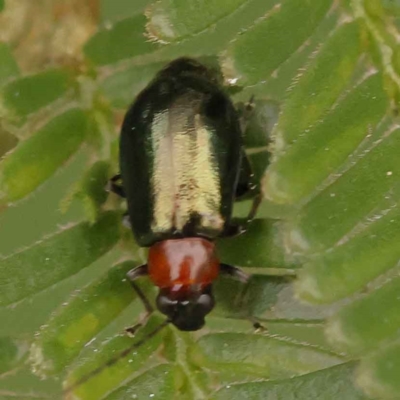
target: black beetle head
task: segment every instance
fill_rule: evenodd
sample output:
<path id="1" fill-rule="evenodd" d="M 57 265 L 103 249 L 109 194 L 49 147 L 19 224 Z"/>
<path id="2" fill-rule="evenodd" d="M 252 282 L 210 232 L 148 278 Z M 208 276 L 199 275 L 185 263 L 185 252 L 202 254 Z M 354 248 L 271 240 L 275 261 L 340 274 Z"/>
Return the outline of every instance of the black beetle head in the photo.
<path id="1" fill-rule="evenodd" d="M 157 307 L 159 311 L 166 315 L 169 319 L 179 330 L 186 331 L 195 331 L 201 329 L 205 323 L 205 317 L 213 308 L 215 304 L 211 289 L 211 284 L 199 293 L 195 294 L 191 293 L 183 298 L 174 298 L 169 290 L 162 289 L 158 295 L 157 300 Z"/>
<path id="2" fill-rule="evenodd" d="M 219 77 L 215 70 L 208 68 L 204 65 L 196 60 L 188 57 L 182 57 L 175 60 L 168 64 L 159 72 L 158 77 L 179 77 L 190 76 L 200 78 L 204 78 L 210 81 L 217 83 L 219 82 Z"/>

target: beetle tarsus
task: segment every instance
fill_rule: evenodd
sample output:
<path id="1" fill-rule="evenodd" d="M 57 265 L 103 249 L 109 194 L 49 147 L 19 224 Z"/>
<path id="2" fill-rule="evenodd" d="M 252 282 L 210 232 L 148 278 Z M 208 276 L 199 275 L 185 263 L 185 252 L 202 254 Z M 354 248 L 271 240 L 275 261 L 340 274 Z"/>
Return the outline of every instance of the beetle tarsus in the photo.
<path id="1" fill-rule="evenodd" d="M 227 264 L 221 263 L 220 266 L 220 271 L 224 274 L 228 275 L 234 278 L 243 283 L 247 283 L 250 277 L 251 276 L 247 274 L 239 268 L 238 267 Z"/>
<path id="2" fill-rule="evenodd" d="M 147 264 L 143 264 L 143 265 L 138 266 L 130 270 L 127 274 L 128 279 L 132 282 L 141 277 L 149 275 L 148 274 L 148 269 Z"/>
<path id="3" fill-rule="evenodd" d="M 110 192 L 114 193 L 121 197 L 125 198 L 126 196 L 125 191 L 122 185 L 117 183 L 121 178 L 121 176 L 122 175 L 118 174 L 116 175 L 110 179 L 106 187 L 106 190 Z"/>
<path id="4" fill-rule="evenodd" d="M 125 328 L 125 331 L 129 336 L 134 337 L 134 336 L 139 328 L 140 328 L 144 325 L 142 323 L 138 323 L 130 327 Z"/>
<path id="5" fill-rule="evenodd" d="M 245 132 L 249 123 L 250 119 L 251 119 L 254 113 L 255 107 L 255 99 L 254 95 L 252 95 L 247 103 L 240 103 L 238 107 L 238 113 L 240 117 L 240 123 L 242 131 L 243 132 Z"/>
<path id="6" fill-rule="evenodd" d="M 249 223 L 254 219 L 260 205 L 262 201 L 262 193 L 259 193 L 254 197 L 253 201 L 252 206 L 247 217 L 247 223 Z"/>
<path id="7" fill-rule="evenodd" d="M 128 336 L 133 337 L 134 337 L 136 333 L 139 329 L 147 324 L 147 322 L 153 311 L 153 307 L 151 312 L 150 313 L 147 309 L 145 315 L 141 318 L 139 322 L 132 326 L 125 328 L 125 331 Z"/>
<path id="8" fill-rule="evenodd" d="M 268 329 L 261 324 L 261 323 L 257 321 L 252 318 L 249 320 L 251 320 L 253 327 L 256 333 L 263 332 L 268 332 Z"/>
<path id="9" fill-rule="evenodd" d="M 242 150 L 242 158 L 238 181 L 235 192 L 235 201 L 240 201 L 248 199 L 254 196 L 254 191 L 256 187 L 255 187 L 253 183 L 254 179 L 254 175 L 252 171 L 252 167 L 250 163 L 249 159 L 244 150 Z"/>

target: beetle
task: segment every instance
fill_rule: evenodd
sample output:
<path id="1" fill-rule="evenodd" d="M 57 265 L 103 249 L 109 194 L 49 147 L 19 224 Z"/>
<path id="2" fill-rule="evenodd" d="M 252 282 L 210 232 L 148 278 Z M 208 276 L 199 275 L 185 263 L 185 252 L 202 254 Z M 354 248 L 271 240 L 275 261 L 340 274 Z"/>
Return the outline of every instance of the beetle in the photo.
<path id="1" fill-rule="evenodd" d="M 215 247 L 215 238 L 234 236 L 242 232 L 246 223 L 253 218 L 260 202 L 260 196 L 256 194 L 248 218 L 244 221 L 238 221 L 232 218 L 233 201 L 254 189 L 250 165 L 243 148 L 242 130 L 239 115 L 228 95 L 224 92 L 215 72 L 196 60 L 189 58 L 180 58 L 171 62 L 158 73 L 154 79 L 138 96 L 126 114 L 122 126 L 120 140 L 120 174 L 112 179 L 111 190 L 127 199 L 128 213 L 133 235 L 140 246 L 149 247 L 148 262 L 131 270 L 127 277 L 150 313 L 152 308 L 135 282 L 138 277 L 148 276 L 159 289 L 156 303 L 159 310 L 181 331 L 196 331 L 205 324 L 205 317 L 214 307 L 212 284 L 219 274 L 226 274 L 246 283 L 248 276 L 238 268 L 220 262 Z M 122 186 L 117 183 L 120 178 Z"/>
<path id="2" fill-rule="evenodd" d="M 127 112 L 122 125 L 120 140 L 120 173 L 110 180 L 109 190 L 127 199 L 129 223 L 137 243 L 143 247 L 149 247 L 148 262 L 129 271 L 127 277 L 149 314 L 154 310 L 135 280 L 147 275 L 160 290 L 156 301 L 158 310 L 167 316 L 166 320 L 143 338 L 113 357 L 109 361 L 78 380 L 64 391 L 68 393 L 122 358 L 154 336 L 170 322 L 183 332 L 199 330 L 205 323 L 205 316 L 215 307 L 211 283 L 222 273 L 244 282 L 248 281 L 248 275 L 237 267 L 221 263 L 216 252 L 215 243 L 216 238 L 233 236 L 243 232 L 248 222 L 253 219 L 262 198 L 254 184 L 250 164 L 244 151 L 239 114 L 220 84 L 216 73 L 196 60 L 188 58 L 179 58 L 168 64 L 138 96 Z M 232 217 L 233 202 L 244 197 L 255 192 L 252 206 L 246 219 L 238 220 Z M 127 330 L 133 333 L 136 326 Z"/>

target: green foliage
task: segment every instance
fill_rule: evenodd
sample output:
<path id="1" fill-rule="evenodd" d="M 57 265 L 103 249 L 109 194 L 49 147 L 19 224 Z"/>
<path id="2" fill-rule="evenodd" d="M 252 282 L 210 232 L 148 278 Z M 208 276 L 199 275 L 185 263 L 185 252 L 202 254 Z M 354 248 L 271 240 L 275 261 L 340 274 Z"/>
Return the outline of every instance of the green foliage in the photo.
<path id="1" fill-rule="evenodd" d="M 234 265 L 235 264 L 248 267 L 264 267 L 287 268 L 289 265 L 285 262 L 284 253 L 282 247 L 277 245 L 279 238 L 279 223 L 264 219 L 255 219 L 243 237 L 235 237 L 228 240 L 222 239 L 218 241 L 218 247 L 220 256 L 226 263 Z M 242 251 L 245 247 L 246 251 Z"/>
<path id="2" fill-rule="evenodd" d="M 301 377 L 273 382 L 257 382 L 240 385 L 233 385 L 225 388 L 218 392 L 215 398 L 219 400 L 230 399 L 234 400 L 238 399 L 249 398 L 257 400 L 273 400 L 278 398 L 288 400 L 302 399 L 315 400 L 331 400 L 336 399 L 361 400 L 368 399 L 352 386 L 351 378 L 354 366 L 350 364 L 342 364 L 342 365 L 320 371 Z"/>
<path id="3" fill-rule="evenodd" d="M 190 2 L 179 0 L 161 0 L 153 4 L 148 10 L 146 14 L 148 18 L 148 31 L 152 37 L 159 41 L 168 42 L 179 40 L 187 36 L 193 35 L 205 29 L 220 19 L 238 9 L 244 2 L 244 0 L 208 0 L 207 2 L 197 1 Z"/>
<path id="4" fill-rule="evenodd" d="M 317 122 L 334 103 L 343 90 L 347 85 L 359 58 L 361 47 L 360 29 L 357 21 L 341 25 L 335 30 L 330 38 L 323 45 L 318 54 L 301 74 L 301 78 L 296 85 L 296 89 L 287 99 L 283 107 L 283 111 L 276 129 L 277 134 L 284 139 L 286 144 L 292 144 L 300 132 L 304 132 L 308 128 Z M 328 69 L 330 71 L 329 75 L 325 74 Z"/>
<path id="5" fill-rule="evenodd" d="M 5 43 L 0 43 L 0 85 L 2 85 L 9 79 L 18 76 L 19 72 L 17 64 L 12 54 L 9 46 Z"/>
<path id="6" fill-rule="evenodd" d="M 275 161 L 267 174 L 265 192 L 272 201 L 287 203 L 296 203 L 306 197 L 330 174 L 342 165 L 364 138 L 368 127 L 375 126 L 383 117 L 387 109 L 388 101 L 386 94 L 382 86 L 382 75 L 374 74 L 363 81 L 352 90 L 320 123 L 309 129 L 304 129 L 304 135 L 282 154 L 277 152 Z M 295 123 L 296 119 L 291 119 L 291 126 Z"/>
<path id="7" fill-rule="evenodd" d="M 57 116 L 36 132 L 36 134 L 19 144 L 15 150 L 3 161 L 0 173 L 0 200 L 3 202 L 10 202 L 18 200 L 24 197 L 51 176 L 79 147 L 85 138 L 88 128 L 88 121 L 86 115 L 82 110 L 76 108 L 67 111 L 61 115 Z"/>
<path id="8" fill-rule="evenodd" d="M 112 29 L 105 28 L 92 37 L 85 46 L 85 53 L 89 60 L 99 66 L 108 64 L 150 52 L 156 50 L 158 46 L 154 43 L 148 41 L 144 35 L 146 20 L 145 16 L 139 15 L 119 21 Z"/>
<path id="9" fill-rule="evenodd" d="M 95 333 L 106 326 L 132 301 L 132 290 L 125 278 L 128 271 L 134 267 L 134 262 L 126 262 L 115 267 L 87 287 L 83 292 L 74 294 L 68 303 L 64 303 L 62 308 L 52 316 L 45 331 L 37 337 L 31 349 L 31 357 L 33 365 L 41 375 L 62 371 L 65 366 L 78 355 L 83 345 L 92 339 Z M 52 364 L 42 363 L 42 359 L 52 359 Z M 122 282 L 126 282 L 123 286 Z"/>
<path id="10" fill-rule="evenodd" d="M 47 71 L 31 76 L 20 78 L 9 83 L 3 90 L 3 100 L 4 106 L 8 108 L 9 113 L 14 112 L 20 116 L 24 116 L 36 111 L 63 96 L 68 88 L 70 81 L 69 75 L 66 71 L 60 70 L 47 70 Z"/>
<path id="11" fill-rule="evenodd" d="M 52 236 L 48 237 L 29 248 L 23 249 L 1 260 L 1 275 L 2 289 L 0 297 L 0 304 L 6 305 L 38 292 L 79 271 L 93 262 L 110 249 L 117 242 L 119 234 L 118 213 L 107 212 L 92 226 L 85 222 L 80 223 L 63 230 Z"/>
<path id="12" fill-rule="evenodd" d="M 394 399 L 399 393 L 399 294 L 398 261 L 400 257 L 399 189 L 398 185 L 400 132 L 396 115 L 399 96 L 398 6 L 391 1 L 269 0 L 150 1 L 103 0 L 98 2 L 98 29 L 83 45 L 82 53 L 72 64 L 61 61 L 56 66 L 29 74 L 20 72 L 12 51 L 16 43 L 0 43 L 0 94 L 1 98 L 0 155 L 8 152 L 0 162 L 0 235 L 0 320 L 0 398 L 109 399 L 155 398 L 210 399 L 324 399 L 329 400 Z M 222 261 L 244 267 L 252 276 L 247 286 L 221 277 L 215 284 L 216 307 L 203 330 L 192 335 L 169 326 L 121 359 L 78 386 L 73 385 L 154 330 L 163 319 L 157 312 L 146 321 L 143 306 L 124 277 L 128 270 L 144 261 L 146 255 L 134 245 L 130 232 L 121 226 L 121 217 L 126 206 L 104 190 L 108 178 L 118 171 L 117 157 L 118 127 L 125 109 L 165 63 L 179 56 L 199 57 L 209 65 L 219 65 L 235 101 L 245 103 L 254 94 L 257 105 L 244 139 L 257 179 L 261 180 L 264 199 L 259 214 L 245 235 L 217 242 Z M 139 285 L 154 304 L 155 289 L 144 279 Z M 144 323 L 132 339 L 124 333 L 124 327 Z M 249 200 L 235 206 L 237 217 L 248 214 Z M 263 327 L 255 331 L 248 319 L 259 321 Z M 72 393 L 62 395 L 62 388 L 72 388 Z"/>
<path id="13" fill-rule="evenodd" d="M 292 0 L 279 3 L 263 18 L 259 20 L 244 34 L 237 37 L 228 48 L 225 61 L 234 69 L 230 73 L 241 78 L 247 84 L 257 83 L 265 79 L 283 62 L 303 44 L 321 21 L 331 5 L 332 0 L 316 0 L 312 1 Z"/>

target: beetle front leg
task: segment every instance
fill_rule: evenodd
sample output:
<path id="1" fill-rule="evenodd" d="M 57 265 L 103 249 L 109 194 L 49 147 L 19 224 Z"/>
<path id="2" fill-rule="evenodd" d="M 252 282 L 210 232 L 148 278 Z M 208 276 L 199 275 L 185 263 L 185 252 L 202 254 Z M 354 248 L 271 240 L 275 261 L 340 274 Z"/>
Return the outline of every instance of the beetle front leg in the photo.
<path id="1" fill-rule="evenodd" d="M 148 314 L 151 314 L 154 310 L 148 299 L 140 288 L 135 282 L 135 280 L 141 277 L 149 275 L 148 274 L 148 269 L 147 264 L 145 264 L 137 267 L 131 270 L 127 273 L 127 277 L 132 287 L 142 302 Z"/>
<path id="2" fill-rule="evenodd" d="M 262 194 L 260 193 L 253 198 L 252 206 L 247 217 L 245 218 L 237 218 L 233 219 L 231 223 L 227 228 L 221 237 L 231 237 L 239 235 L 247 231 L 247 227 L 254 218 L 260 205 L 262 201 Z"/>
<path id="3" fill-rule="evenodd" d="M 138 323 L 131 327 L 126 328 L 125 331 L 132 337 L 138 329 L 143 326 L 145 322 L 153 312 L 155 310 L 150 303 L 146 296 L 141 289 L 136 283 L 135 280 L 141 277 L 148 275 L 148 271 L 147 264 L 145 264 L 134 268 L 127 273 L 127 277 L 132 287 L 143 304 L 146 310 L 146 314 L 142 320 Z"/>
<path id="4" fill-rule="evenodd" d="M 249 101 L 245 103 L 241 103 L 237 105 L 237 111 L 239 115 L 242 132 L 245 132 L 249 123 L 250 120 L 254 114 L 255 106 L 256 106 L 255 102 L 255 98 L 253 94 L 249 100 Z"/>
<path id="5" fill-rule="evenodd" d="M 116 175 L 110 179 L 107 185 L 106 190 L 114 193 L 121 197 L 125 198 L 126 196 L 125 191 L 122 185 L 117 183 L 120 179 L 121 181 L 121 176 L 122 175 L 118 174 Z"/>
<path id="6" fill-rule="evenodd" d="M 239 299 L 240 306 L 237 308 L 242 309 L 243 307 L 243 293 L 245 293 L 248 288 L 249 281 L 251 277 L 251 275 L 245 273 L 241 268 L 227 264 L 221 263 L 220 266 L 220 271 L 221 273 L 239 281 L 245 285 L 244 291 Z M 268 331 L 257 319 L 250 315 L 246 315 L 245 318 L 249 320 L 253 326 L 256 332 L 263 331 Z"/>
<path id="7" fill-rule="evenodd" d="M 220 266 L 220 271 L 225 275 L 227 275 L 245 284 L 247 283 L 250 277 L 251 276 L 247 274 L 239 268 L 238 267 L 227 264 L 221 263 Z"/>

